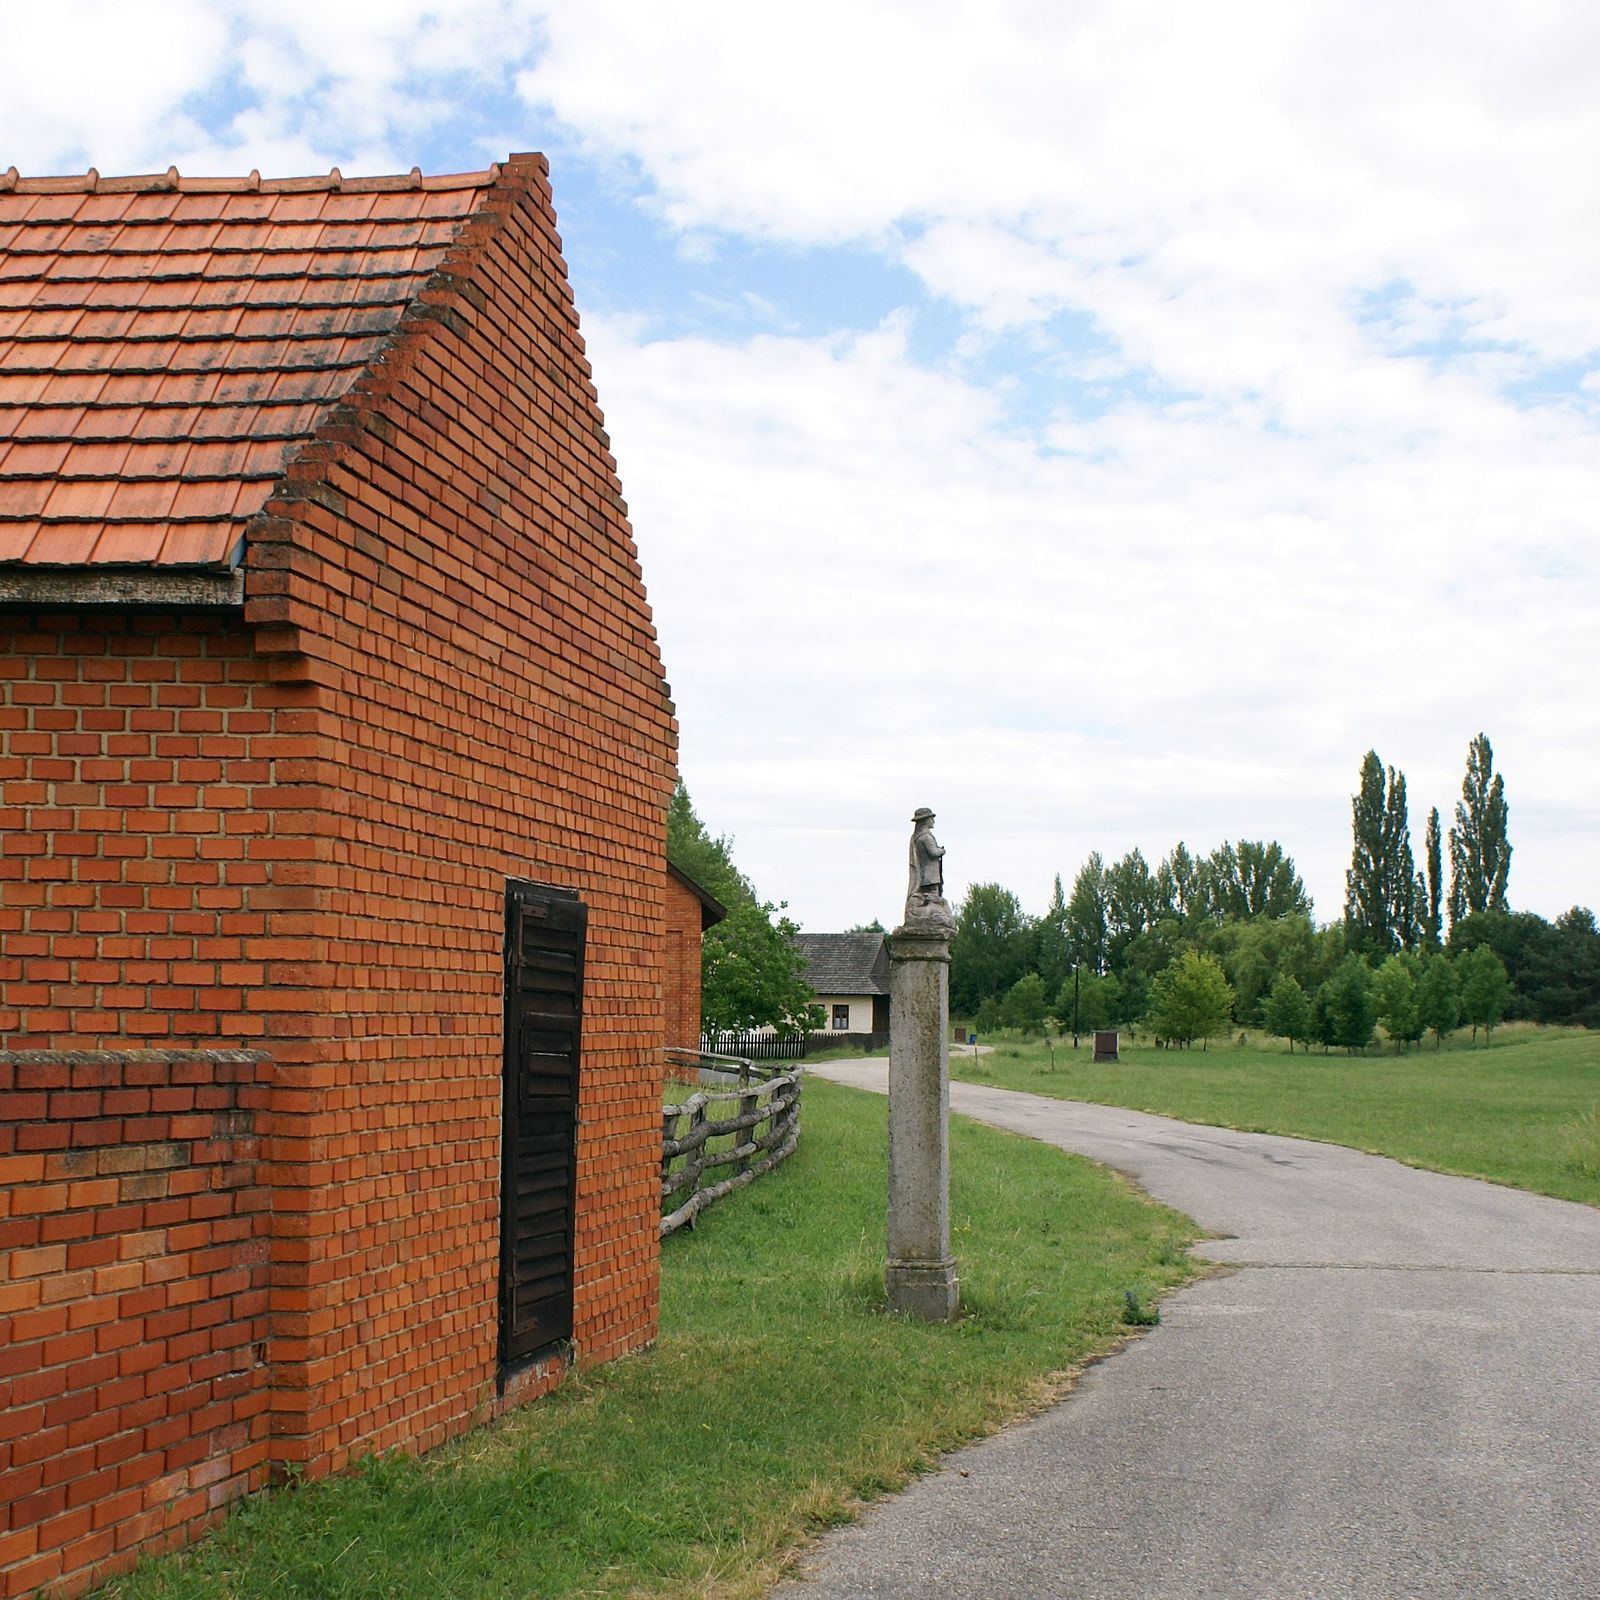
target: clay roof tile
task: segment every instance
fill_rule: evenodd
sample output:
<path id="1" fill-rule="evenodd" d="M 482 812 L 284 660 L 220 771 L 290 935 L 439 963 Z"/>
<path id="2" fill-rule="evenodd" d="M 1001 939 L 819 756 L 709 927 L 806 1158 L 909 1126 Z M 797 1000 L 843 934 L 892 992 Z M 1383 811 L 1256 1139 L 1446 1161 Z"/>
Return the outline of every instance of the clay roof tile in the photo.
<path id="1" fill-rule="evenodd" d="M 61 438 L 42 442 L 13 442 L 0 459 L 0 476 L 8 478 L 46 478 L 56 473 L 73 448 L 69 441 Z"/>
<path id="2" fill-rule="evenodd" d="M 83 435 L 86 413 L 81 407 L 55 405 L 47 407 L 30 407 L 0 412 L 0 428 L 9 427 L 15 439 L 22 440 L 46 438 L 59 439 Z"/>
<path id="3" fill-rule="evenodd" d="M 15 479 L 0 479 L 0 527 L 10 520 L 33 520 L 40 516 L 53 488 L 50 481 Z"/>
<path id="4" fill-rule="evenodd" d="M 38 531 L 37 519 L 23 518 L 8 519 L 0 518 L 0 562 L 11 563 L 24 561 Z"/>
<path id="5" fill-rule="evenodd" d="M 123 476 L 130 479 L 176 479 L 186 475 L 186 459 L 195 447 L 188 438 L 182 436 L 161 440 L 131 442 L 126 448 L 121 466 Z"/>
<path id="6" fill-rule="evenodd" d="M 79 439 L 70 442 L 57 441 L 67 459 L 62 466 L 74 476 L 85 478 L 114 478 L 122 475 L 125 462 L 134 446 L 124 439 L 113 439 L 101 441 Z"/>
<path id="7" fill-rule="evenodd" d="M 117 486 L 112 482 L 59 477 L 50 486 L 50 492 L 42 510 L 41 519 L 48 522 L 53 520 L 72 521 L 100 519 L 109 511 Z"/>
<path id="8" fill-rule="evenodd" d="M 159 551 L 166 536 L 167 524 L 163 521 L 148 520 L 107 523 L 101 531 L 92 549 L 93 562 L 122 566 L 138 566 L 152 563 L 151 550 Z M 165 508 L 158 512 L 148 513 L 152 518 L 165 516 Z"/>
<path id="9" fill-rule="evenodd" d="M 89 561 L 102 529 L 99 520 L 45 523 L 41 520 L 34 530 L 33 537 L 22 559 L 31 565 L 78 565 Z"/>
<path id="10" fill-rule="evenodd" d="M 231 522 L 200 523 L 172 521 L 165 525 L 163 542 L 154 560 L 163 565 L 206 566 L 230 565 L 241 536 Z"/>
<path id="11" fill-rule="evenodd" d="M 106 407 L 99 415 L 102 425 L 137 440 L 155 439 L 192 438 L 198 437 L 201 419 L 210 416 L 209 408 L 171 404 L 143 408 L 121 407 Z"/>
<path id="12" fill-rule="evenodd" d="M 247 484 L 237 480 L 186 480 L 178 485 L 172 500 L 171 515 L 174 520 L 227 518 L 231 517 Z"/>
<path id="13" fill-rule="evenodd" d="M 154 479 L 125 478 L 119 483 L 115 503 L 116 521 L 148 522 L 154 525 L 170 514 L 180 484 L 177 478 Z M 107 527 L 117 524 L 108 519 Z"/>
<path id="14" fill-rule="evenodd" d="M 484 204 L 503 169 L 426 178 L 418 171 L 381 178 L 183 178 L 176 172 L 125 178 L 86 174 L 36 180 L 0 172 L 0 562 L 216 566 L 238 558 L 246 522 L 265 508 L 286 465 L 386 348 L 408 308 Z"/>

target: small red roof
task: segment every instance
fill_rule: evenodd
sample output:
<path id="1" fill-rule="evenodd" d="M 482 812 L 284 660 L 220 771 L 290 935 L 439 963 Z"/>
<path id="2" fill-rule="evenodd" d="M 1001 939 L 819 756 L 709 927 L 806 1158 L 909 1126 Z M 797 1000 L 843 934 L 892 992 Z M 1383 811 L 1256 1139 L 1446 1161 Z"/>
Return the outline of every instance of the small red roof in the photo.
<path id="1" fill-rule="evenodd" d="M 20 179 L 14 169 L 0 175 L 0 566 L 229 568 L 241 563 L 245 523 L 262 509 L 290 460 L 376 357 L 501 172 L 496 168 L 456 176 L 344 179 L 182 179 L 174 169 L 158 177 Z"/>

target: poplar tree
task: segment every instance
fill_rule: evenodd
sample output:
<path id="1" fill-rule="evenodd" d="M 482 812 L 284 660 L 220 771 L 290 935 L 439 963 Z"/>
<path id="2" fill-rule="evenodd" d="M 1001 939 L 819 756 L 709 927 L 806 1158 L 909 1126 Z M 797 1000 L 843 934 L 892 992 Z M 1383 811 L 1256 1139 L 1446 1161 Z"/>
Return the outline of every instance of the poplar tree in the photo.
<path id="1" fill-rule="evenodd" d="M 1181 839 L 1169 855 L 1160 864 L 1155 873 L 1156 892 L 1162 908 L 1182 922 L 1206 913 L 1205 897 L 1201 866 Z"/>
<path id="2" fill-rule="evenodd" d="M 1237 846 L 1228 841 L 1212 853 L 1201 869 L 1206 882 L 1211 915 L 1220 919 L 1278 918 L 1294 914 L 1310 914 L 1313 905 L 1293 862 L 1277 841 L 1240 840 Z"/>
<path id="3" fill-rule="evenodd" d="M 1107 873 L 1102 856 L 1096 851 L 1091 853 L 1077 875 L 1067 908 L 1067 924 L 1074 965 L 1096 974 L 1105 971 L 1109 930 L 1109 915 Z"/>
<path id="4" fill-rule="evenodd" d="M 1350 945 L 1359 952 L 1385 956 L 1398 948 L 1412 948 L 1417 941 L 1417 882 L 1410 840 L 1404 775 L 1392 768 L 1385 769 L 1375 751 L 1369 751 L 1363 761 L 1358 792 L 1352 799 L 1353 853 L 1347 880 L 1345 917 Z"/>
<path id="5" fill-rule="evenodd" d="M 1105 870 L 1103 878 L 1106 913 L 1106 966 L 1112 970 L 1121 970 L 1129 945 L 1153 926 L 1157 915 L 1155 881 L 1141 850 L 1136 847 Z"/>
<path id="6" fill-rule="evenodd" d="M 1440 817 L 1437 807 L 1432 807 L 1429 814 L 1425 838 L 1425 878 L 1419 881 L 1422 907 L 1421 930 L 1424 944 L 1431 949 L 1438 949 L 1442 942 L 1442 913 L 1443 891 L 1442 856 Z"/>
<path id="7" fill-rule="evenodd" d="M 1385 815 L 1385 841 L 1388 851 L 1388 880 L 1390 923 L 1393 936 L 1403 950 L 1412 950 L 1419 942 L 1419 910 L 1416 873 L 1410 837 L 1405 776 L 1391 768 L 1389 772 L 1389 792 Z"/>
<path id="8" fill-rule="evenodd" d="M 1068 923 L 1068 914 L 1061 876 L 1058 872 L 1054 878 L 1052 895 L 1046 911 L 1035 927 L 1035 967 L 1044 982 L 1047 993 L 1053 995 L 1071 970 L 1072 952 Z"/>
<path id="9" fill-rule="evenodd" d="M 1449 899 L 1451 927 L 1465 915 L 1486 910 L 1508 911 L 1506 892 L 1511 850 L 1507 835 L 1508 813 L 1502 777 L 1493 772 L 1493 752 L 1488 736 L 1481 731 L 1469 746 L 1461 800 L 1455 808 L 1455 822 L 1448 834 L 1452 878 Z"/>
<path id="10" fill-rule="evenodd" d="M 988 997 L 1002 997 L 1029 968 L 1032 943 L 1031 926 L 1016 896 L 996 882 L 970 885 L 956 912 L 956 929 L 951 942 L 950 996 L 953 1013 L 970 1016 Z"/>

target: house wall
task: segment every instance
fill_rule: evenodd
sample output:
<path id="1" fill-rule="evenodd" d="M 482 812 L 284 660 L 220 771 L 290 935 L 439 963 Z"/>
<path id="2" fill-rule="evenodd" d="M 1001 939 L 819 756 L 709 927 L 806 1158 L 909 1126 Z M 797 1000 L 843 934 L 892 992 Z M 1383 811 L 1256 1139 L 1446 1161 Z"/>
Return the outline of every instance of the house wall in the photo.
<path id="1" fill-rule="evenodd" d="M 291 909 L 315 851 L 317 796 L 306 786 L 306 756 L 322 727 L 316 687 L 277 684 L 237 616 L 99 608 L 71 612 L 10 610 L 0 613 L 0 1046 L 94 1047 L 109 1042 L 250 1044 L 297 1025 L 273 991 L 303 979 L 315 946 Z"/>
<path id="2" fill-rule="evenodd" d="M 268 1197 L 257 1170 L 257 1124 L 266 1096 L 263 1063 L 253 1052 L 199 1054 L 149 1051 L 128 1053 L 0 1052 L 0 1486 L 0 1595 L 19 1596 L 60 1581 L 73 1588 L 144 1549 L 182 1540 L 215 1520 L 235 1498 L 265 1482 L 268 1454 Z"/>
<path id="3" fill-rule="evenodd" d="M 701 959 L 704 911 L 699 899 L 668 873 L 665 885 L 665 962 L 663 982 L 667 1045 L 697 1050 L 701 1031 Z"/>
<path id="4" fill-rule="evenodd" d="M 872 996 L 820 995 L 818 1000 L 823 1012 L 823 1025 L 821 1031 L 825 1033 L 834 1031 L 870 1034 L 873 1030 L 873 1013 Z M 850 1021 L 847 1029 L 835 1029 L 832 1024 L 835 1005 L 848 1005 L 850 1009 Z"/>
<path id="5" fill-rule="evenodd" d="M 270 1207 L 271 1065 L 129 1056 L 128 1051 L 269 1046 L 300 1037 L 324 939 L 304 910 L 321 822 L 306 760 L 324 729 L 316 686 L 278 684 L 238 616 L 111 608 L 0 613 L 0 1050 L 0 1144 L 0 1504 L 11 1508 L 0 1542 L 0 1596 L 23 1595 L 47 1580 L 75 1586 L 151 1545 L 188 1536 L 266 1474 L 270 1452 L 272 1360 L 295 1308 L 281 1299 L 269 1324 L 271 1233 L 304 1234 L 294 1206 Z M 297 1110 L 291 1095 L 280 1111 L 291 1127 Z"/>
<path id="6" fill-rule="evenodd" d="M 583 352 L 542 177 L 533 189 L 502 182 L 375 376 L 349 399 L 325 446 L 251 536 L 246 611 L 280 678 L 321 685 L 335 729 L 315 778 L 327 800 L 308 912 L 325 939 L 325 981 L 302 1039 L 275 1051 L 281 1080 L 304 1106 L 295 1151 L 303 1234 L 277 1239 L 276 1280 L 297 1294 L 274 1448 L 316 1473 L 371 1449 L 428 1447 L 496 1408 L 504 885 L 513 876 L 576 890 L 589 908 L 579 1119 L 575 1340 L 580 1359 L 599 1360 L 642 1345 L 655 1334 L 663 972 L 665 807 L 675 778 L 675 728 L 630 531 Z M 521 1379 L 518 1397 L 548 1386 L 562 1370 L 556 1363 Z"/>

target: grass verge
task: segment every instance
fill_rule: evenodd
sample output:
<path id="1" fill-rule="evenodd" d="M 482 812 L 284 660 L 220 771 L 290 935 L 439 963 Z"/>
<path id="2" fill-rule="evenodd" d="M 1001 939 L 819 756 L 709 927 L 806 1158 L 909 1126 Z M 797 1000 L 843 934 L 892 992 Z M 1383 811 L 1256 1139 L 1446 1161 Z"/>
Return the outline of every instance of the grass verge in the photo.
<path id="1" fill-rule="evenodd" d="M 1213 1125 L 1320 1139 L 1386 1155 L 1431 1169 L 1477 1177 L 1600 1206 L 1600 1033 L 1523 1029 L 1490 1048 L 1422 1049 L 1357 1057 L 1213 1043 L 1208 1049 L 1179 1051 L 1124 1047 L 1119 1063 L 1092 1064 L 1088 1039 L 1077 1053 L 1058 1040 L 1053 1059 L 1045 1043 L 1000 1043 L 991 1056 L 951 1058 L 952 1076 L 1064 1098 L 1123 1106 Z"/>
<path id="2" fill-rule="evenodd" d="M 733 1599 L 759 1592 L 806 1534 L 849 1516 L 860 1502 L 898 1487 L 940 1453 L 1044 1402 L 1072 1368 L 1120 1341 L 1129 1294 L 1141 1305 L 1196 1271 L 1183 1249 L 1197 1235 L 1186 1219 L 1143 1200 L 1120 1178 L 1053 1149 L 954 1118 L 952 1129 L 952 1230 L 966 1314 L 955 1326 L 925 1327 L 883 1311 L 886 1101 L 814 1080 L 806 1084 L 802 1145 L 790 1162 L 665 1243 L 661 1335 L 657 1349 L 574 1378 L 555 1395 L 419 1461 L 389 1457 L 348 1476 L 256 1499 L 194 1551 L 152 1562 L 101 1591 L 120 1600 L 363 1600 L 379 1596 L 501 1600 L 651 1593 Z"/>

